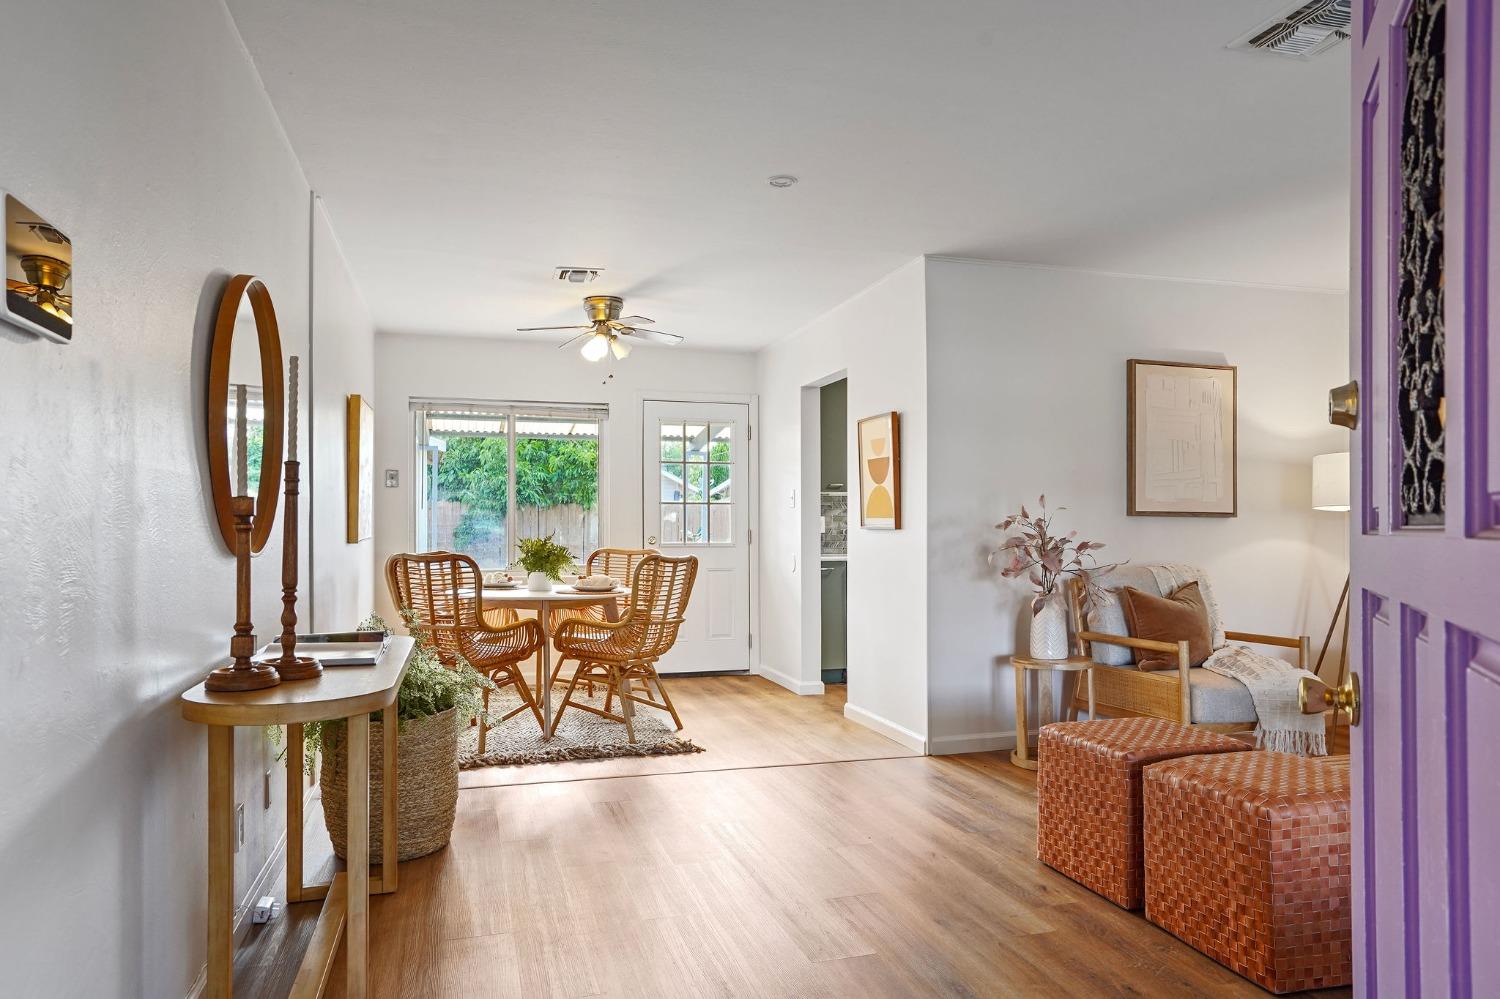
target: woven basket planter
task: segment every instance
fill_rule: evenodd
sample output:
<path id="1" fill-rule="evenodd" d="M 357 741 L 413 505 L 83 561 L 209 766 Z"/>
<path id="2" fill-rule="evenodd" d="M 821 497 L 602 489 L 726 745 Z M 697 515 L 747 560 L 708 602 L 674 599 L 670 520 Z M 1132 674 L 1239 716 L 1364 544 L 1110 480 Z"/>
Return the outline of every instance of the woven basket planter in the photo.
<path id="1" fill-rule="evenodd" d="M 454 825 L 458 792 L 458 726 L 455 708 L 436 715 L 403 721 L 398 738 L 398 860 L 405 861 L 429 854 L 447 845 Z M 326 732 L 319 778 L 326 825 L 336 856 L 346 858 L 347 830 L 347 743 L 343 727 Z M 371 721 L 369 772 L 371 803 L 369 817 L 369 857 L 372 865 L 383 861 L 383 782 L 382 723 Z"/>

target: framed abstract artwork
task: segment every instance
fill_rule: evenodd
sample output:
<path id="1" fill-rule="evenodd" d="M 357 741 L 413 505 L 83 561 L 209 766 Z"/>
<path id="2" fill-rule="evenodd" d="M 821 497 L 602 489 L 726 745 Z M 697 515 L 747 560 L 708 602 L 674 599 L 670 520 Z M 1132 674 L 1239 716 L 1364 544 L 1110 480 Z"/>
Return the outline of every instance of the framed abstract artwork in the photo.
<path id="1" fill-rule="evenodd" d="M 1131 516 L 1179 516 L 1232 517 L 1237 515 L 1237 476 L 1236 367 L 1132 359 L 1127 362 L 1127 514 Z"/>
<path id="2" fill-rule="evenodd" d="M 868 529 L 897 530 L 901 525 L 901 476 L 900 421 L 898 412 L 889 412 L 861 419 L 856 424 L 858 453 L 860 525 Z"/>
<path id="3" fill-rule="evenodd" d="M 373 408 L 361 395 L 348 395 L 347 404 L 346 473 L 347 481 L 347 542 L 353 544 L 369 538 L 373 535 L 373 505 L 374 471 L 373 467 L 374 417 Z"/>

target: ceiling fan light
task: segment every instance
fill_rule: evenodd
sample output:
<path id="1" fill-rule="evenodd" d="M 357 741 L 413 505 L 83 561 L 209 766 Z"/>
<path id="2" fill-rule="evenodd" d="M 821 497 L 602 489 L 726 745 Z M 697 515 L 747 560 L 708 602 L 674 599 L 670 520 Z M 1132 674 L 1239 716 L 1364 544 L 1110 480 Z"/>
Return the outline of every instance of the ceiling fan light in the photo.
<path id="1" fill-rule="evenodd" d="M 588 339 L 582 347 L 580 353 L 587 360 L 594 362 L 602 360 L 609 352 L 609 341 L 607 337 L 601 334 L 595 334 Z"/>
<path id="2" fill-rule="evenodd" d="M 623 360 L 630 354 L 631 347 L 618 336 L 610 338 L 609 347 L 617 360 Z"/>

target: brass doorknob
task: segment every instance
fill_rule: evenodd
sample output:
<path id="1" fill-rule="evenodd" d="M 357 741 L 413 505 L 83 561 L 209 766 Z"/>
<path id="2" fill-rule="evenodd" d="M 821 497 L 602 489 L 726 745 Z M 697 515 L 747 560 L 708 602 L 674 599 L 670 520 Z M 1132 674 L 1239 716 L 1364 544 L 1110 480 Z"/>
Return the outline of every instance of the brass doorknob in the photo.
<path id="1" fill-rule="evenodd" d="M 654 546 L 657 544 L 657 540 L 656 536 L 650 536 L 646 538 L 646 542 L 648 546 Z"/>
<path id="2" fill-rule="evenodd" d="M 1357 428 L 1359 417 L 1359 387 L 1357 380 L 1329 390 L 1329 423 L 1351 429 Z"/>
<path id="3" fill-rule="evenodd" d="M 1312 677 L 1305 677 L 1300 681 L 1298 695 L 1299 709 L 1305 714 L 1318 714 L 1331 707 L 1336 711 L 1342 710 L 1348 713 L 1352 727 L 1359 725 L 1361 717 L 1361 701 L 1360 686 L 1357 674 L 1351 673 L 1343 686 L 1332 687 Z"/>

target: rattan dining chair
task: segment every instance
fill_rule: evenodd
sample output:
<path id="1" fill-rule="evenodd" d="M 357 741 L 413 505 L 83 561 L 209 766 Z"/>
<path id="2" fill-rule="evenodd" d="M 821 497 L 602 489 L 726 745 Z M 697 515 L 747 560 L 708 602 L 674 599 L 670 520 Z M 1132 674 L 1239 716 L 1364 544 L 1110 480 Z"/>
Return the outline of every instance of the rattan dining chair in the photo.
<path id="1" fill-rule="evenodd" d="M 692 556 L 670 558 L 652 553 L 641 560 L 634 573 L 628 610 L 617 623 L 575 617 L 560 626 L 556 641 L 560 652 L 579 662 L 562 703 L 552 721 L 551 730 L 554 735 L 565 711 L 571 706 L 624 724 L 629 742 L 635 743 L 634 704 L 644 704 L 667 711 L 680 731 L 682 722 L 654 666 L 674 645 L 697 573 L 698 559 Z M 609 692 L 604 710 L 572 699 L 580 682 L 590 679 L 604 684 Z M 645 696 L 635 694 L 631 682 L 640 681 L 645 685 Z M 620 699 L 620 715 L 609 710 L 614 698 Z M 653 683 L 661 700 L 650 697 Z"/>
<path id="2" fill-rule="evenodd" d="M 522 704 L 498 719 L 502 722 L 529 709 L 545 734 L 548 726 L 519 665 L 541 649 L 541 629 L 535 620 L 524 620 L 498 627 L 486 621 L 482 611 L 482 576 L 476 563 L 467 555 L 445 552 L 391 555 L 385 566 L 390 594 L 397 607 L 414 615 L 414 625 L 427 633 L 440 660 L 451 668 L 460 656 L 475 669 L 490 678 L 498 689 L 514 685 L 520 696 Z M 478 753 L 485 753 L 490 691 L 487 687 L 483 695 L 486 718 L 480 722 Z"/>
<path id="3" fill-rule="evenodd" d="M 655 549 L 601 548 L 591 553 L 586 560 L 584 575 L 604 574 L 627 586 L 631 585 L 635 570 L 646 556 L 657 553 Z M 606 620 L 603 608 L 597 604 L 579 608 L 559 607 L 550 612 L 549 630 L 555 637 L 558 629 L 565 621 L 576 618 L 600 621 Z M 549 683 L 556 684 L 566 657 L 554 641 L 554 647 L 559 653 Z M 594 689 L 593 681 L 586 681 L 588 693 L 592 696 Z"/>

